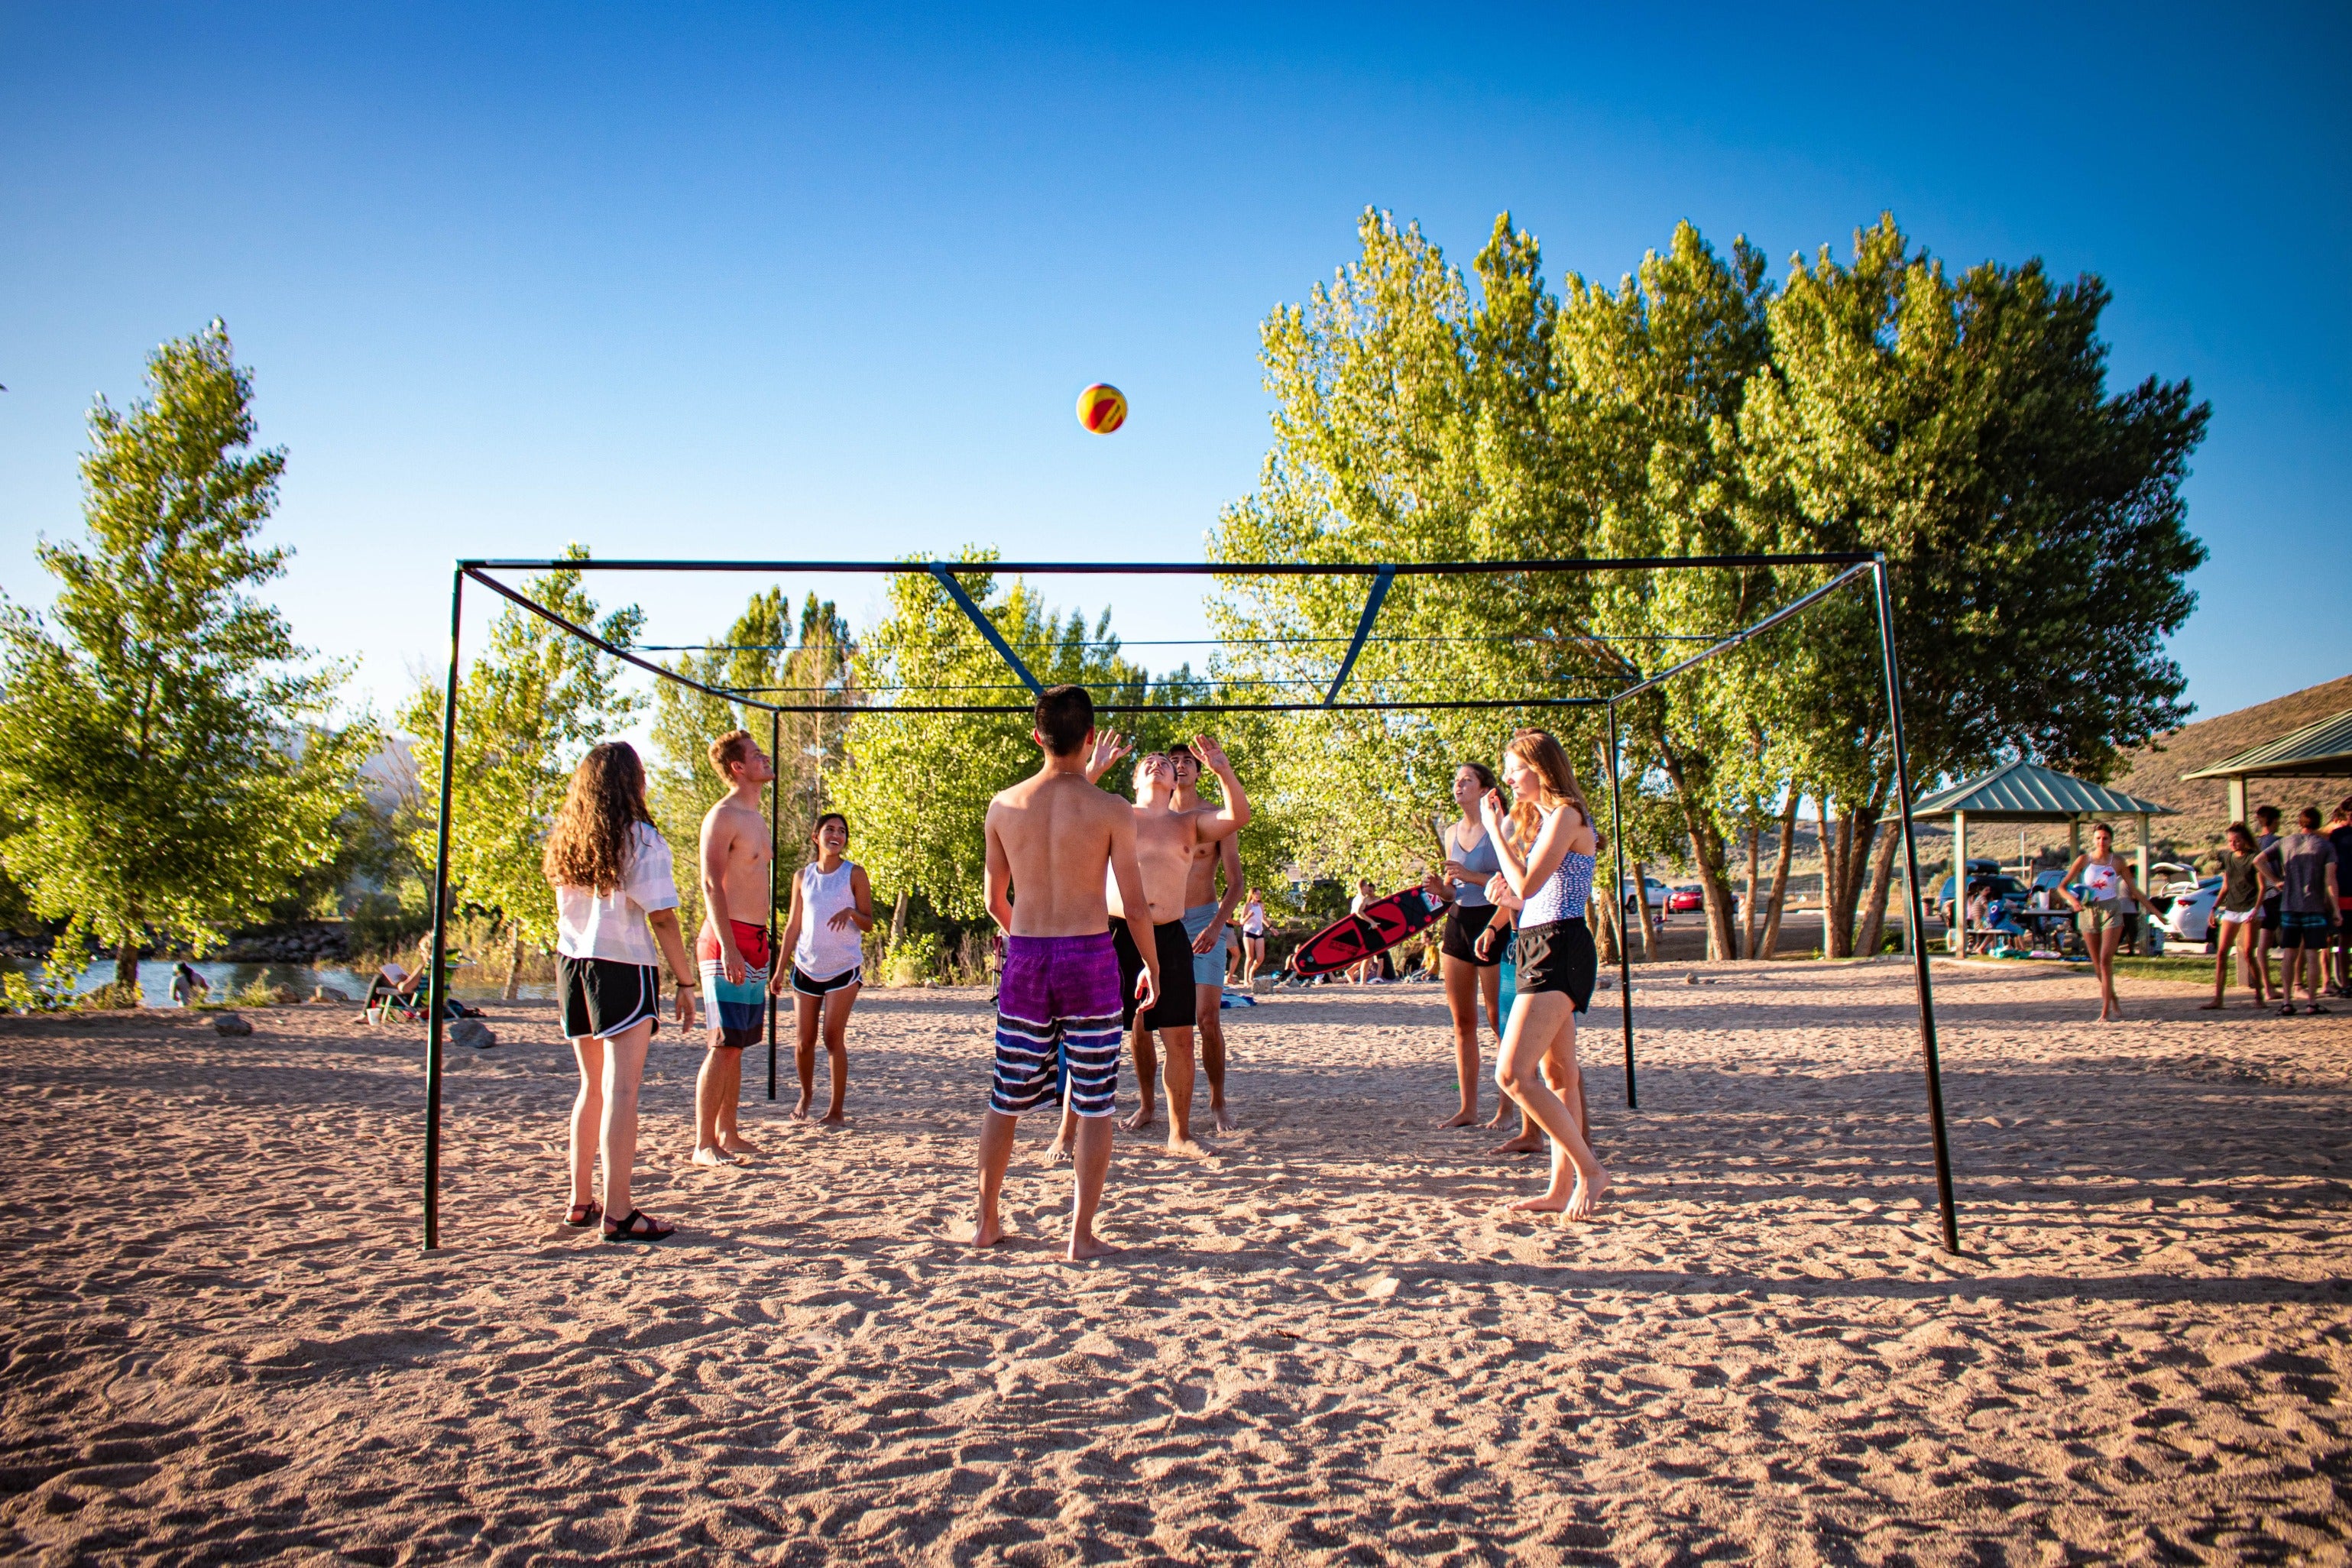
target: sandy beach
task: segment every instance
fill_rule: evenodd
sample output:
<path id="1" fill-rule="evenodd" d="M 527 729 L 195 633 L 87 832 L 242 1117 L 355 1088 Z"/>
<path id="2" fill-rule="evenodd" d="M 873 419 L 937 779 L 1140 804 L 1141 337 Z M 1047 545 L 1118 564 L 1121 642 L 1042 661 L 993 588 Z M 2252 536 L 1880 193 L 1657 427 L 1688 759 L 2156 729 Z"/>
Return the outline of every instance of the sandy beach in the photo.
<path id="1" fill-rule="evenodd" d="M 348 1006 L 268 1009 L 242 1041 L 180 1015 L 0 1020 L 8 1170 L 0 1555 L 26 1562 L 1269 1561 L 1932 1563 L 2345 1561 L 2352 1531 L 2352 1018 L 2198 1013 L 2194 987 L 2126 983 L 2128 1024 L 2100 1027 L 2089 980 L 1937 971 L 1965 1257 L 1938 1250 L 1908 971 L 1881 964 L 1716 966 L 1640 977 L 1641 1109 L 1624 1108 L 1614 995 L 1598 999 L 1587 1038 L 1597 1141 L 1622 1184 L 1603 1220 L 1580 1227 L 1503 1211 L 1540 1181 L 1536 1159 L 1487 1156 L 1491 1132 L 1434 1130 L 1454 1092 L 1436 988 L 1324 989 L 1227 1015 L 1240 1130 L 1196 1163 L 1121 1134 L 1103 1226 L 1123 1255 L 1078 1267 L 1058 1261 L 1069 1175 L 1042 1164 L 1046 1120 L 1025 1120 L 1007 1199 L 1020 1237 L 986 1256 L 957 1246 L 987 1072 L 989 1004 L 979 992 L 868 992 L 854 1022 L 850 1127 L 793 1123 L 746 1063 L 758 1164 L 713 1173 L 687 1163 L 695 1047 L 662 1035 L 647 1078 L 639 1201 L 685 1229 L 659 1248 L 623 1248 L 562 1227 L 562 1135 L 574 1076 L 546 1004 L 491 1005 L 497 1048 L 450 1055 L 443 1251 L 418 1250 L 421 1029 L 357 1026 Z"/>

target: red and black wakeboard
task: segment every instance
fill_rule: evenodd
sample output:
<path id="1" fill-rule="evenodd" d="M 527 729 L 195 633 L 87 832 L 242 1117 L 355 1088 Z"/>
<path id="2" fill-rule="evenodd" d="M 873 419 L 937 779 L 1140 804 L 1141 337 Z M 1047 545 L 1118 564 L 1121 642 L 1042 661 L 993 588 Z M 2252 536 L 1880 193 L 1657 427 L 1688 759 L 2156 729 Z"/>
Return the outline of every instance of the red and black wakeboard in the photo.
<path id="1" fill-rule="evenodd" d="M 1445 906 L 1417 885 L 1373 901 L 1362 912 L 1347 915 L 1307 938 L 1291 955 L 1287 967 L 1299 978 L 1310 978 L 1342 970 L 1361 960 L 1375 956 L 1426 927 L 1443 911 Z"/>

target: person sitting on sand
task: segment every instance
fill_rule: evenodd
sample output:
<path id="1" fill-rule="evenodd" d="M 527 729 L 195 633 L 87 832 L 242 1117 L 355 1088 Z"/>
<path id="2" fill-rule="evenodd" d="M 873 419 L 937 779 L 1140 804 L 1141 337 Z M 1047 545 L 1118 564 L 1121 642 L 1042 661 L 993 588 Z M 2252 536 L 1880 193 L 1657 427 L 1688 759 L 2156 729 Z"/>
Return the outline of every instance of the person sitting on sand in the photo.
<path id="1" fill-rule="evenodd" d="M 660 963 L 666 962 L 677 987 L 676 1014 L 681 1031 L 694 1027 L 696 979 L 682 940 L 671 852 L 646 806 L 643 765 L 632 746 L 615 742 L 593 746 L 575 771 L 544 848 L 541 870 L 556 891 L 561 1026 L 574 1050 L 581 1082 L 570 1120 L 571 1206 L 564 1224 L 582 1229 L 603 1218 L 606 1242 L 653 1242 L 676 1231 L 632 1205 L 630 1194 L 638 1124 L 637 1100 L 646 1053 L 660 1020 Z M 602 1203 L 590 1191 L 599 1148 L 604 1163 Z"/>
<path id="2" fill-rule="evenodd" d="M 838 1126 L 844 1121 L 846 1070 L 845 1026 L 862 985 L 862 937 L 876 924 L 870 884 L 863 868 L 845 858 L 849 835 L 848 818 L 838 811 L 821 815 L 812 836 L 817 857 L 797 873 L 782 948 L 792 954 L 789 983 L 793 994 L 797 1033 L 794 1056 L 801 1094 L 792 1115 L 806 1120 L 813 1106 L 815 1048 L 821 1026 L 830 1074 L 829 1107 L 820 1122 Z"/>
<path id="3" fill-rule="evenodd" d="M 1021 1114 L 1053 1099 L 1058 1087 L 1075 1117 L 1075 1194 L 1066 1257 L 1075 1261 L 1115 1251 L 1092 1231 L 1111 1155 L 1122 1000 L 1118 959 L 1112 942 L 1106 882 L 1117 889 L 1127 914 L 1122 921 L 1142 963 L 1133 1000 L 1148 1012 L 1162 994 L 1163 976 L 1136 847 L 1136 813 L 1087 779 L 1086 767 L 1095 735 L 1092 699 L 1082 687 L 1048 688 L 1036 700 L 1032 737 L 1044 755 L 1039 773 L 995 795 L 986 812 L 984 889 L 988 910 L 1006 937 L 1005 964 L 999 991 L 992 1086 L 979 1144 L 979 1192 L 972 1246 L 992 1247 L 1003 1237 L 999 1198 Z M 1166 982 L 1184 986 L 1190 947 Z"/>
<path id="4" fill-rule="evenodd" d="M 1565 752 L 1554 737 L 1542 731 L 1522 730 L 1507 744 L 1501 771 L 1515 797 L 1511 834 L 1506 832 L 1500 791 L 1489 791 L 1481 801 L 1481 824 L 1496 845 L 1501 866 L 1497 889 L 1521 900 L 1515 941 L 1516 995 L 1496 1066 L 1497 1087 L 1520 1104 L 1552 1140 L 1554 1153 L 1549 1184 L 1543 1194 L 1511 1205 L 1517 1210 L 1560 1213 L 1570 1220 L 1591 1217 L 1611 1184 L 1576 1116 L 1538 1069 L 1546 1055 L 1557 1052 L 1567 1079 L 1566 1095 L 1581 1100 L 1581 1083 L 1574 1055 L 1576 1016 L 1587 1009 L 1597 980 L 1597 952 L 1584 918 L 1601 841 Z"/>

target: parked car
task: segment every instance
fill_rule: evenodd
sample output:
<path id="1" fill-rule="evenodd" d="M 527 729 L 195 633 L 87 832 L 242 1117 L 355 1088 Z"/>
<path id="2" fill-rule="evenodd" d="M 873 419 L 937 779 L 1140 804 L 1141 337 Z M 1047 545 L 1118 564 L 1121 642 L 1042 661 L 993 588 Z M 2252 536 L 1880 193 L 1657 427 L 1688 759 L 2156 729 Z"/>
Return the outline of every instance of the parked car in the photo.
<path id="1" fill-rule="evenodd" d="M 1644 876 L 1642 879 L 1644 899 L 1654 913 L 1664 913 L 1666 910 L 1671 890 L 1661 880 Z M 1621 896 L 1623 909 L 1630 917 L 1637 913 L 1631 879 L 1621 883 Z"/>
<path id="2" fill-rule="evenodd" d="M 1971 861 L 1969 886 L 1971 896 L 1978 887 L 1990 887 L 1995 899 L 2008 901 L 2014 907 L 2022 906 L 2030 897 L 2030 890 L 2014 878 L 1999 873 L 1996 863 Z M 1937 894 L 1937 904 L 1942 919 L 1948 927 L 1956 919 L 1954 879 L 1947 877 Z M 1979 870 L 1979 866 L 1995 866 L 1993 870 Z"/>
<path id="3" fill-rule="evenodd" d="M 2171 941 L 2210 946 L 2216 934 L 2214 914 L 2222 880 L 2218 875 L 2190 884 L 2189 892 L 2172 897 L 2168 907 L 2158 915 L 2153 923 Z"/>
<path id="4" fill-rule="evenodd" d="M 1671 889 L 1665 908 L 1671 912 L 1686 912 L 1704 910 L 1704 890 L 1698 884 L 1686 884 Z"/>

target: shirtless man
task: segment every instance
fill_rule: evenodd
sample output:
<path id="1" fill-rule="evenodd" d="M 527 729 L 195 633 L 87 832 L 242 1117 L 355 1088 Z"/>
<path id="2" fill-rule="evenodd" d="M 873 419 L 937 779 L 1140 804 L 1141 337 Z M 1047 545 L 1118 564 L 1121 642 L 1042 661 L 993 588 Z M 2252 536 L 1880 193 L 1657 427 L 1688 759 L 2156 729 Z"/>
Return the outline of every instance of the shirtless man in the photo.
<path id="1" fill-rule="evenodd" d="M 1182 918 L 1188 877 L 1197 852 L 1234 835 L 1251 816 L 1246 796 L 1223 753 L 1213 740 L 1202 736 L 1192 747 L 1224 785 L 1225 805 L 1185 813 L 1175 808 L 1177 767 L 1170 753 L 1155 752 L 1139 759 L 1136 771 L 1137 802 L 1133 809 L 1137 847 L 1160 971 L 1166 984 L 1159 1005 L 1149 1011 L 1127 1005 L 1122 1021 L 1130 1027 L 1141 1106 L 1122 1126 L 1132 1131 L 1150 1125 L 1152 1119 L 1152 1080 L 1161 1075 L 1171 1110 L 1168 1151 L 1195 1158 L 1206 1153 L 1192 1136 L 1191 1111 L 1195 1069 L 1192 1040 L 1199 988 L 1182 983 L 1195 954 Z M 1096 745 L 1087 776 L 1098 778 L 1129 749 L 1115 735 Z M 1131 941 L 1118 942 L 1122 979 L 1139 972 L 1142 956 Z M 1048 1160 L 1065 1157 L 1074 1125 L 1066 1114 Z M 1167 1054 L 1163 1075 L 1155 1058 L 1154 1035 Z M 1129 908 L 1114 896 L 1113 913 Z"/>
<path id="2" fill-rule="evenodd" d="M 990 1247 L 1003 1237 L 998 1202 L 1021 1113 L 1045 1102 L 1066 1082 L 1066 1109 L 1076 1117 L 1076 1187 L 1067 1258 L 1077 1261 L 1117 1250 L 1094 1236 L 1092 1224 L 1107 1175 L 1112 1146 L 1121 988 L 1106 892 L 1108 881 L 1129 910 L 1149 907 L 1137 858 L 1135 815 L 1088 781 L 1084 771 L 1094 738 L 1092 700 L 1082 687 L 1058 686 L 1043 692 L 1035 705 L 1033 738 L 1045 754 L 1039 773 L 993 797 L 986 816 L 985 898 L 991 914 L 1005 935 L 1004 965 L 999 993 L 992 1091 L 979 1144 L 980 1188 L 972 1246 Z M 1148 919 L 1128 916 L 1123 925 L 1146 956 L 1131 998 L 1149 1009 L 1161 994 L 1161 979 Z"/>
<path id="3" fill-rule="evenodd" d="M 1222 1011 L 1228 950 L 1238 952 L 1240 944 L 1232 931 L 1232 917 L 1244 892 L 1237 832 L 1195 846 L 1188 870 L 1183 922 L 1192 942 L 1201 1061 L 1208 1080 L 1212 1116 L 1219 1132 L 1234 1131 L 1235 1124 L 1225 1101 L 1225 1045 L 1222 1028 Z M 1200 797 L 1195 787 L 1202 766 L 1190 748 L 1180 743 L 1170 750 L 1176 770 L 1175 810 L 1191 813 L 1214 813 Z M 1222 869 L 1226 891 L 1219 900 L 1215 885 Z"/>
<path id="4" fill-rule="evenodd" d="M 695 947 L 710 1024 L 709 1048 L 697 1081 L 695 1164 L 724 1166 L 759 1152 L 740 1134 L 737 1121 L 742 1048 L 761 1039 L 772 956 L 766 921 L 773 847 L 761 791 L 777 776 L 773 765 L 747 731 L 736 729 L 709 745 L 711 763 L 730 787 L 701 822 L 699 862 L 705 916 Z"/>

